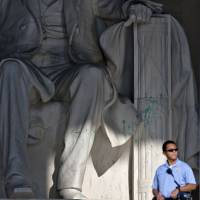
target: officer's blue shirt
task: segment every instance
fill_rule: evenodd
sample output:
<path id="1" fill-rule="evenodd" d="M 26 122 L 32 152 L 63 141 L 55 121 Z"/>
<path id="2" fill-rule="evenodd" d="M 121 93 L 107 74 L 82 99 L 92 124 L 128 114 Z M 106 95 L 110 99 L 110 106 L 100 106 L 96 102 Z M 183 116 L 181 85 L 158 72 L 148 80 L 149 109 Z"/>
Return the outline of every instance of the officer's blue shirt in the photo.
<path id="1" fill-rule="evenodd" d="M 169 198 L 171 194 L 172 191 L 176 189 L 177 185 L 174 181 L 174 180 L 175 179 L 177 183 L 181 186 L 183 186 L 187 184 L 196 184 L 195 178 L 192 170 L 190 166 L 186 163 L 177 159 L 176 163 L 173 165 L 169 166 L 167 162 L 159 167 L 156 171 L 155 177 L 154 178 L 152 187 L 157 190 L 161 192 L 161 193 L 165 198 Z M 167 173 L 167 169 L 170 168 L 171 168 L 174 176 L 174 178 L 173 179 L 173 176 Z"/>

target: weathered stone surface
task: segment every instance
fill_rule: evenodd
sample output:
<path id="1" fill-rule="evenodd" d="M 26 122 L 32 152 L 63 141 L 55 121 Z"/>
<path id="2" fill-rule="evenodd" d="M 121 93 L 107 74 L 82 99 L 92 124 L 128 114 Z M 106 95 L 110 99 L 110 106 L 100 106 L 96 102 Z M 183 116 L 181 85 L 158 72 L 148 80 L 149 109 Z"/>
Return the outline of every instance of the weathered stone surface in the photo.
<path id="1" fill-rule="evenodd" d="M 53 198 L 57 197 L 53 185 L 53 178 L 55 178 L 56 172 L 54 173 L 56 166 L 56 151 L 59 155 L 61 149 L 62 139 L 67 119 L 67 110 L 63 109 L 63 105 L 60 103 L 50 103 L 42 106 L 36 106 L 32 108 L 31 119 L 31 125 L 28 149 L 29 153 L 30 170 L 30 174 L 32 178 L 35 192 L 37 198 L 49 198 L 50 195 Z M 103 173 L 108 165 L 110 167 L 105 174 L 100 177 L 97 174 L 90 158 L 87 165 L 83 186 L 83 193 L 88 197 L 92 199 L 113 199 L 118 200 L 125 199 L 129 199 L 129 176 L 130 172 L 129 163 L 130 142 L 123 146 L 120 150 L 116 149 L 111 153 L 108 145 L 109 141 L 105 135 L 98 134 L 96 140 L 98 140 L 100 136 L 102 142 L 101 146 L 105 154 L 110 154 L 109 160 L 104 160 L 97 155 L 96 159 L 100 162 L 105 162 L 98 166 L 103 169 L 98 169 Z M 116 159 L 118 157 L 117 161 L 114 165 L 106 163 Z M 41 134 L 38 134 L 38 130 L 40 130 Z"/>

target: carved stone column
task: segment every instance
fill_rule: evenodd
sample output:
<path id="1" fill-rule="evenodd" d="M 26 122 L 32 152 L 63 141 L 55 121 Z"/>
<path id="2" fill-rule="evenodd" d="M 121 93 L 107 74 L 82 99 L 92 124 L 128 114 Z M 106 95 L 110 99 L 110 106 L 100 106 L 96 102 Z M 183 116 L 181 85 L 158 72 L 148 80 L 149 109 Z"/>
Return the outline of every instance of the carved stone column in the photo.
<path id="1" fill-rule="evenodd" d="M 162 142 L 171 138 L 171 65 L 170 50 L 171 46 L 169 17 L 165 15 L 153 18 L 149 24 L 141 25 L 134 25 L 134 56 L 135 60 L 134 67 L 134 83 L 135 105 L 139 111 L 144 122 L 143 126 L 138 131 L 133 140 L 133 154 L 134 158 L 133 165 L 134 176 L 133 187 L 133 200 L 147 200 L 152 199 L 152 183 L 156 168 L 164 161 L 164 157 L 162 154 Z"/>

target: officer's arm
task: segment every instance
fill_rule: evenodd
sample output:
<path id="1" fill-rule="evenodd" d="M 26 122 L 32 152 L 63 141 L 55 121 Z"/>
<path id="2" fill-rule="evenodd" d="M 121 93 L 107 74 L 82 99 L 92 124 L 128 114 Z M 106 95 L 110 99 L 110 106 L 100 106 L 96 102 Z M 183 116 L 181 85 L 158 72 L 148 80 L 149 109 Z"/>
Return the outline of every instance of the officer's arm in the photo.
<path id="1" fill-rule="evenodd" d="M 189 192 L 197 189 L 197 184 L 187 184 L 184 186 L 180 187 L 179 191 L 180 189 L 180 192 Z"/>
<path id="2" fill-rule="evenodd" d="M 197 187 L 196 181 L 192 170 L 190 166 L 188 165 L 186 165 L 185 168 L 185 179 L 186 185 L 181 187 L 180 186 L 180 191 L 183 192 L 188 192 L 196 189 Z"/>
<path id="3" fill-rule="evenodd" d="M 183 192 L 191 192 L 191 191 L 196 189 L 197 187 L 197 185 L 195 184 L 186 184 L 185 186 L 181 186 L 181 187 L 176 189 L 171 193 L 171 197 L 174 199 L 177 198 L 178 193 Z"/>
<path id="4" fill-rule="evenodd" d="M 159 185 L 158 178 L 157 171 L 156 171 L 153 181 L 152 189 L 153 187 L 152 192 L 153 194 L 156 198 L 156 200 L 164 200 L 164 198 L 161 193 L 160 194 L 158 187 L 159 189 Z"/>
<path id="5" fill-rule="evenodd" d="M 153 189 L 152 192 L 156 199 L 157 200 L 164 200 L 164 198 L 160 192 L 156 189 Z"/>
<path id="6" fill-rule="evenodd" d="M 153 189 L 152 192 L 155 197 L 159 195 L 159 191 L 157 189 Z"/>

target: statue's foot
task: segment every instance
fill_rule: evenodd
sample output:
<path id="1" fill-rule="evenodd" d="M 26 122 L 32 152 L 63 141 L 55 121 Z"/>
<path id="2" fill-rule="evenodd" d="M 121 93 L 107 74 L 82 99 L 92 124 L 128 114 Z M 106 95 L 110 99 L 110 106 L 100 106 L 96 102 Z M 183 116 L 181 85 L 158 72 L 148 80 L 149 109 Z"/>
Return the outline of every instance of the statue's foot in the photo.
<path id="1" fill-rule="evenodd" d="M 12 190 L 7 191 L 7 194 L 8 198 L 15 199 L 29 199 L 34 198 L 34 194 L 32 188 L 30 187 L 17 187 Z"/>
<path id="2" fill-rule="evenodd" d="M 60 193 L 61 197 L 65 199 L 66 200 L 87 200 L 87 197 L 82 194 L 79 190 L 75 189 L 62 189 L 61 191 L 60 189 L 59 195 Z"/>
<path id="3" fill-rule="evenodd" d="M 31 185 L 24 176 L 14 175 L 9 177 L 12 177 L 8 179 L 7 178 L 7 182 L 5 186 L 5 190 L 8 198 L 19 199 L 19 198 L 23 199 L 34 198 L 35 196 Z"/>

